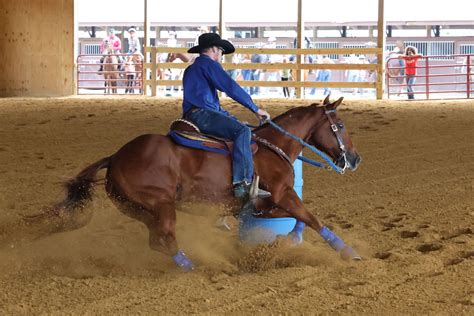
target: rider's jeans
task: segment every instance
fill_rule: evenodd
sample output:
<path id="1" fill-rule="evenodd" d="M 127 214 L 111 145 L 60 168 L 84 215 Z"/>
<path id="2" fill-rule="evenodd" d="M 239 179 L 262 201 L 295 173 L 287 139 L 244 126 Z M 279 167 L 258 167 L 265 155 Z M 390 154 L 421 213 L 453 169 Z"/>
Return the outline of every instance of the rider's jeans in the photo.
<path id="1" fill-rule="evenodd" d="M 408 75 L 406 76 L 407 86 L 407 90 L 408 98 L 410 99 L 414 99 L 414 94 L 413 85 L 415 84 L 416 78 L 414 75 Z"/>
<path id="2" fill-rule="evenodd" d="M 185 118 L 193 122 L 200 130 L 203 133 L 231 140 L 234 142 L 232 154 L 233 185 L 244 181 L 250 183 L 253 178 L 253 159 L 250 145 L 251 139 L 251 132 L 249 128 L 238 120 L 223 113 L 206 109 L 194 109 L 188 112 Z"/>

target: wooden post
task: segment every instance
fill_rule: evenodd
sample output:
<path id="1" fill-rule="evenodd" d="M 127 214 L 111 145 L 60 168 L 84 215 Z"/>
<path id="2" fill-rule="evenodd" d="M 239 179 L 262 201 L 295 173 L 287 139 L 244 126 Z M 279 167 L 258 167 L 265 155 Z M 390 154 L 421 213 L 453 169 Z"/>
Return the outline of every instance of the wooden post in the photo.
<path id="1" fill-rule="evenodd" d="M 144 59 L 143 63 L 149 62 L 150 58 L 150 54 L 146 52 L 146 47 L 147 49 L 150 45 L 150 28 L 148 16 L 148 0 L 144 0 Z M 149 77 L 150 72 L 149 71 L 146 67 L 142 67 L 142 74 L 143 82 L 145 82 Z M 155 72 L 155 76 L 151 78 L 153 79 L 154 77 L 155 81 L 155 88 L 153 88 L 152 92 L 152 96 L 156 96 L 156 70 Z M 147 95 L 148 85 L 145 85 L 142 90 L 142 94 Z M 154 56 L 155 58 L 155 62 L 153 62 L 153 55 L 152 58 L 152 63 L 156 65 L 156 56 Z M 153 70 L 153 65 L 152 68 Z"/>
<path id="2" fill-rule="evenodd" d="M 377 56 L 377 61 L 378 65 L 377 72 L 376 93 L 376 97 L 378 100 L 383 99 L 383 95 L 385 84 L 385 45 L 386 35 L 385 37 L 386 24 L 384 14 L 384 0 L 378 0 L 378 24 L 377 45 L 378 49 Z"/>
<path id="3" fill-rule="evenodd" d="M 223 0 L 219 0 L 219 33 L 222 38 L 226 38 L 225 22 L 223 16 L 223 10 L 224 12 L 223 5 Z"/>
<path id="4" fill-rule="evenodd" d="M 221 38 L 226 38 L 225 31 L 225 24 L 223 16 L 223 0 L 219 0 L 219 24 L 218 29 L 219 27 L 218 33 L 220 34 Z M 223 93 L 220 91 L 218 91 L 218 96 L 221 97 Z"/>
<path id="5" fill-rule="evenodd" d="M 302 17 L 303 7 L 303 0 L 298 0 L 298 8 L 297 31 L 297 41 L 296 41 L 298 49 L 302 49 L 303 45 L 304 37 L 304 25 Z M 303 77 L 302 74 L 302 70 L 297 68 L 296 73 L 296 80 L 297 82 L 301 82 Z M 298 98 L 302 98 L 303 92 L 302 94 L 303 91 L 302 87 L 295 87 L 295 91 L 297 99 Z M 301 54 L 296 54 L 296 61 L 297 65 L 301 65 L 302 61 L 302 57 Z"/>
<path id="6" fill-rule="evenodd" d="M 157 92 L 157 50 L 156 46 L 155 46 L 151 48 L 151 87 L 152 89 L 151 94 L 152 96 L 156 96 Z"/>

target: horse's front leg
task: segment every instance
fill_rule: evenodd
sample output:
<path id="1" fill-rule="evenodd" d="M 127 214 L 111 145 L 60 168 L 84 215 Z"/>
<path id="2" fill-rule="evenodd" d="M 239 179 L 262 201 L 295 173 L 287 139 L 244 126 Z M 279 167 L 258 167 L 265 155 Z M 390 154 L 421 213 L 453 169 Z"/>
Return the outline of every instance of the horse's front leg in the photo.
<path id="1" fill-rule="evenodd" d="M 298 234 L 301 234 L 304 227 L 301 222 L 309 226 L 319 233 L 322 238 L 335 250 L 340 253 L 343 259 L 349 259 L 360 260 L 361 258 L 351 247 L 346 245 L 343 240 L 328 228 L 322 224 L 322 222 L 314 215 L 307 210 L 305 208 L 302 202 L 295 192 L 292 188 L 288 188 L 281 197 L 275 205 L 278 208 L 289 213 L 289 214 L 297 219 L 297 223 L 290 235 L 291 236 L 298 241 Z"/>

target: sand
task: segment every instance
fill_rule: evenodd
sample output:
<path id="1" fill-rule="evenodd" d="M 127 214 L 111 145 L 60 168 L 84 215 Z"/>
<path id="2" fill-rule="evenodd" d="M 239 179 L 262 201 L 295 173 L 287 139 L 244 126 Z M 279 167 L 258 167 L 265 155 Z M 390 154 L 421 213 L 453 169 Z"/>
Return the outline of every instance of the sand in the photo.
<path id="1" fill-rule="evenodd" d="M 130 98 L 108 98 L 100 96 L 93 98 L 0 99 L 0 314 L 217 314 L 415 314 L 474 315 L 474 211 L 473 207 L 474 101 L 344 101 L 340 113 L 363 160 L 359 170 L 342 175 L 305 165 L 304 170 L 304 204 L 364 257 L 360 262 L 345 262 L 313 231 L 306 229 L 303 244 L 296 247 L 281 243 L 251 248 L 239 243 L 235 226 L 228 233 L 213 226 L 221 211 L 218 205 L 187 205 L 178 212 L 178 241 L 181 247 L 197 265 L 195 272 L 183 273 L 165 256 L 149 249 L 144 225 L 120 213 L 106 197 L 103 186 L 97 186 L 94 200 L 86 209 L 93 217 L 88 225 L 77 230 L 46 236 L 22 223 L 21 216 L 34 214 L 61 199 L 63 195 L 61 184 L 90 163 L 111 154 L 127 141 L 143 133 L 165 133 L 171 121 L 180 115 L 180 99 Z M 257 100 L 259 104 L 274 116 L 293 106 L 309 104 L 309 101 L 279 100 Z M 241 119 L 256 122 L 248 111 L 226 100 L 223 105 Z"/>

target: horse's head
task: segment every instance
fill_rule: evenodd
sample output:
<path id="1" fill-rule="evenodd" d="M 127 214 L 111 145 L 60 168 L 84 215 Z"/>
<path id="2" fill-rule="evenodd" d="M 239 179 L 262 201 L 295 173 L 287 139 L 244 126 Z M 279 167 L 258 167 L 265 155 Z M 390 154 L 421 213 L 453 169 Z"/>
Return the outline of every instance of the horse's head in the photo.
<path id="1" fill-rule="evenodd" d="M 353 171 L 356 169 L 361 161 L 361 158 L 353 145 L 348 132 L 343 122 L 338 115 L 336 108 L 342 103 L 343 97 L 334 102 L 329 102 L 329 97 L 328 95 L 321 106 L 317 106 L 318 110 L 323 111 L 321 123 L 317 124 L 307 140 L 308 142 L 324 152 L 331 157 L 336 165 L 344 170 L 348 168 Z"/>

